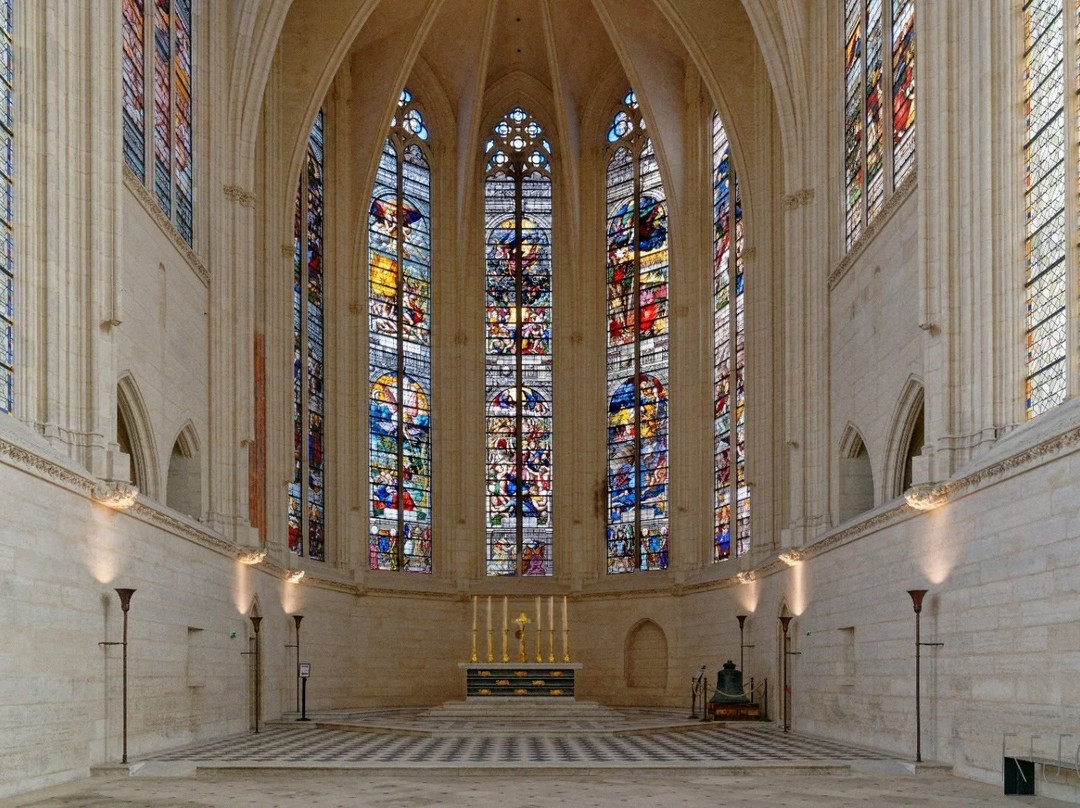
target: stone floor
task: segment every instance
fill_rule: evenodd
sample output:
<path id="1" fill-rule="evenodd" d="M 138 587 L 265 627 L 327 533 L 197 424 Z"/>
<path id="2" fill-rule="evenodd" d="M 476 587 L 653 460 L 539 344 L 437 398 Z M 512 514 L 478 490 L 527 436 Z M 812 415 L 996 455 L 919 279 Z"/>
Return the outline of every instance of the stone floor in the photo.
<path id="1" fill-rule="evenodd" d="M 769 723 L 700 723 L 677 711 L 616 710 L 580 704 L 571 711 L 552 710 L 526 719 L 507 709 L 482 714 L 456 704 L 444 709 L 355 711 L 315 715 L 309 724 L 286 720 L 271 723 L 261 731 L 136 759 L 128 766 L 100 766 L 95 777 L 4 800 L 0 808 L 172 808 L 272 806 L 311 808 L 421 806 L 624 808 L 631 806 L 809 806 L 922 805 L 951 806 L 1061 805 L 1045 798 L 1004 797 L 1000 788 L 951 776 L 947 768 L 930 765 L 918 768 L 887 753 L 784 731 Z"/>
<path id="2" fill-rule="evenodd" d="M 667 808 L 726 805 L 753 808 L 880 806 L 933 806 L 937 808 L 967 808 L 971 806 L 1060 806 L 1064 804 L 1040 797 L 1004 797 L 1000 788 L 955 777 L 937 769 L 910 775 L 849 774 L 829 776 L 805 774 L 729 776 L 713 773 L 668 775 L 627 770 L 557 776 L 493 776 L 447 777 L 437 771 L 401 776 L 355 772 L 297 777 L 280 770 L 257 775 L 238 773 L 210 778 L 95 777 L 0 802 L 2 808 L 331 808 L 418 808 L 437 805 L 449 808 L 547 808 L 620 808 L 663 805 Z"/>

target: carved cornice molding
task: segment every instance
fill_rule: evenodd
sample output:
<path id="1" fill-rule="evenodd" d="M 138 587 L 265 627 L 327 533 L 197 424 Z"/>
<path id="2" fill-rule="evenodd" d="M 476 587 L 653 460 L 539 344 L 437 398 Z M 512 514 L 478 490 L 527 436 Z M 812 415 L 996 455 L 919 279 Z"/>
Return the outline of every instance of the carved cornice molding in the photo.
<path id="1" fill-rule="evenodd" d="M 804 205 L 809 205 L 815 197 L 815 190 L 812 188 L 804 188 L 784 196 L 782 202 L 784 209 L 788 211 L 793 211 Z"/>
<path id="2" fill-rule="evenodd" d="M 151 193 L 145 186 L 134 174 L 132 170 L 125 164 L 123 170 L 124 183 L 163 232 L 172 242 L 175 247 L 182 255 L 192 271 L 208 289 L 210 284 L 210 274 L 204 263 L 180 235 L 174 225 L 162 211 Z"/>
<path id="3" fill-rule="evenodd" d="M 911 172 L 889 198 L 881 212 L 871 224 L 863 230 L 859 237 L 830 274 L 828 280 L 828 287 L 831 292 L 864 252 L 868 244 L 872 242 L 896 212 L 912 194 L 917 184 L 917 166 L 913 166 Z"/>
<path id="4" fill-rule="evenodd" d="M 257 198 L 255 194 L 238 186 L 232 185 L 226 185 L 223 189 L 225 197 L 229 200 L 237 203 L 244 207 L 254 209 L 256 205 Z"/>

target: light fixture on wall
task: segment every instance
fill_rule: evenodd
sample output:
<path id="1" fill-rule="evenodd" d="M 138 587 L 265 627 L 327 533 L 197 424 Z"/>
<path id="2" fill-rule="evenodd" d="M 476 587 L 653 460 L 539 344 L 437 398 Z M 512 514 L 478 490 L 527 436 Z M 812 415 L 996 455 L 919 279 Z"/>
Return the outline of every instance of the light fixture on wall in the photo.
<path id="1" fill-rule="evenodd" d="M 295 644 L 286 644 L 285 648 L 296 648 L 296 670 L 297 674 L 296 689 L 296 710 L 300 713 L 300 689 L 301 685 L 300 676 L 300 625 L 303 619 L 303 615 L 293 614 L 293 619 L 295 624 L 296 636 Z"/>
<path id="2" fill-rule="evenodd" d="M 907 504 L 915 510 L 932 510 L 946 503 L 948 499 L 946 490 L 941 485 L 934 483 L 918 483 L 912 485 L 903 493 Z"/>
<path id="3" fill-rule="evenodd" d="M 266 554 L 266 550 L 260 549 L 240 554 L 237 560 L 244 565 L 256 565 L 261 563 L 265 560 Z"/>
<path id="4" fill-rule="evenodd" d="M 908 591 L 915 612 L 915 653 L 916 671 L 915 675 L 916 731 L 916 762 L 922 762 L 921 755 L 921 708 L 920 704 L 921 650 L 921 646 L 942 646 L 944 643 L 927 643 L 921 642 L 920 633 L 920 617 L 922 609 L 923 600 L 928 590 L 915 589 Z"/>
<path id="5" fill-rule="evenodd" d="M 286 576 L 286 582 L 292 584 L 297 584 L 304 578 L 306 574 L 304 570 L 295 570 L 289 572 Z"/>
<path id="6" fill-rule="evenodd" d="M 128 735 L 127 731 L 128 721 L 127 717 L 128 709 L 128 616 L 131 598 L 136 590 L 129 588 L 115 588 L 116 593 L 119 597 L 123 614 L 123 626 L 122 641 L 118 642 L 112 641 L 99 642 L 99 646 L 121 645 L 123 649 L 122 664 L 122 758 L 121 763 L 126 764 L 128 760 Z"/>
<path id="7" fill-rule="evenodd" d="M 127 482 L 109 480 L 111 481 L 99 481 L 95 483 L 91 491 L 91 496 L 94 501 L 116 510 L 127 510 L 135 504 L 139 491 L 137 487 Z"/>

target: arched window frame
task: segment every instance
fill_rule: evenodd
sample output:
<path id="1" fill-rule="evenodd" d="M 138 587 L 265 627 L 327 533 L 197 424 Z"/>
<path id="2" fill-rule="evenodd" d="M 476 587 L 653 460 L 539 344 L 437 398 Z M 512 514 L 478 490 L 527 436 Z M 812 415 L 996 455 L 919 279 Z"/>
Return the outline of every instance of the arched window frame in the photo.
<path id="1" fill-rule="evenodd" d="M 915 83 L 914 0 L 845 0 L 843 24 L 844 58 L 844 212 L 846 249 L 850 250 L 882 211 L 888 198 L 899 189 L 915 169 Z M 891 76 L 891 87 L 884 82 Z"/>
<path id="2" fill-rule="evenodd" d="M 1029 420 L 1057 406 L 1077 390 L 1077 355 L 1076 322 L 1079 310 L 1075 292 L 1080 258 L 1077 224 L 1080 211 L 1077 152 L 1080 141 L 1080 104 L 1076 101 L 1080 86 L 1080 15 L 1074 0 L 1025 0 L 1022 5 L 1022 54 L 1024 113 L 1023 156 L 1024 178 L 1025 317 L 1026 365 L 1023 414 Z"/>
<path id="3" fill-rule="evenodd" d="M 713 165 L 713 186 L 714 414 L 714 488 L 715 498 L 712 561 L 717 562 L 731 558 L 733 535 L 735 556 L 742 556 L 750 550 L 750 492 L 746 470 L 746 393 L 745 382 L 746 340 L 743 248 L 744 244 L 741 195 L 732 158 L 730 143 L 718 112 L 714 111 L 711 121 Z M 732 504 L 736 517 L 732 521 Z M 733 397 L 731 381 L 735 380 Z"/>
<path id="4" fill-rule="evenodd" d="M 161 210 L 189 246 L 193 245 L 193 217 L 192 70 L 193 0 L 122 0 L 122 109 L 123 151 L 125 162 L 140 183 L 148 186 Z"/>
<path id="5" fill-rule="evenodd" d="M 13 115 L 14 74 L 13 47 L 13 0 L 0 0 L 0 148 L 0 194 L 0 294 L 0 412 L 11 413 L 14 409 L 14 361 L 15 353 L 14 282 L 15 272 L 13 226 L 14 128 Z"/>
<path id="6" fill-rule="evenodd" d="M 411 93 L 405 88 L 399 97 L 398 108 L 382 153 L 369 208 L 369 478 L 370 486 L 369 569 L 430 573 L 432 569 L 431 504 L 432 465 L 430 424 L 431 408 L 431 186 L 429 132 Z"/>
<path id="7" fill-rule="evenodd" d="M 669 561 L 668 494 L 668 264 L 669 258 L 665 193 L 658 160 L 634 91 L 630 89 L 617 105 L 606 138 L 609 157 L 606 174 L 607 401 L 608 407 L 607 473 L 607 573 L 612 574 L 666 569 Z"/>
<path id="8" fill-rule="evenodd" d="M 484 208 L 486 279 L 485 433 L 487 437 L 486 492 L 486 574 L 490 576 L 553 576 L 552 469 L 552 416 L 553 362 L 551 332 L 552 318 L 552 146 L 538 120 L 517 105 L 495 124 L 485 145 Z"/>
<path id="9" fill-rule="evenodd" d="M 307 150 L 299 182 L 294 211 L 293 364 L 294 473 L 288 489 L 288 539 L 290 552 L 319 561 L 325 561 L 325 460 L 324 317 L 324 283 L 325 155 L 324 112 L 320 109 L 315 118 L 308 140 Z"/>

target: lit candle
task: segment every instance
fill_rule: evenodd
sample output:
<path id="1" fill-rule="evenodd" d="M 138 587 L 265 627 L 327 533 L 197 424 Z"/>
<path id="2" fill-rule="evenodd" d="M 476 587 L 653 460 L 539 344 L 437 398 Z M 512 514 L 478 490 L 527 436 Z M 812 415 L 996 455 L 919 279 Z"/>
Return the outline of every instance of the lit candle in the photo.
<path id="1" fill-rule="evenodd" d="M 473 611 L 472 630 L 475 632 L 477 628 L 477 596 L 474 596 L 473 601 Z"/>

